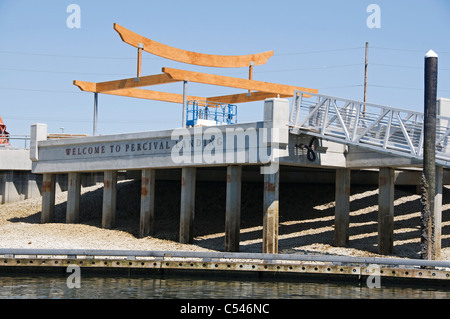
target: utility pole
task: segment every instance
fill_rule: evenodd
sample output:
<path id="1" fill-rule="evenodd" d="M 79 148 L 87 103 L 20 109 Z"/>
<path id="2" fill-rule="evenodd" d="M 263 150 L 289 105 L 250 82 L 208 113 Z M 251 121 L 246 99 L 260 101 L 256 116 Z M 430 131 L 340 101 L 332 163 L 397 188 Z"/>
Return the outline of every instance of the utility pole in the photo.
<path id="1" fill-rule="evenodd" d="M 441 226 L 436 217 L 435 205 L 436 185 L 436 165 L 435 161 L 436 141 L 436 110 L 437 88 L 437 75 L 438 55 L 430 49 L 425 56 L 424 86 L 424 114 L 423 169 L 421 180 L 421 201 L 422 205 L 421 218 L 421 258 L 433 260 L 439 258 L 440 252 L 435 248 L 441 246 L 436 242 L 440 240 L 440 229 L 436 228 Z"/>
<path id="2" fill-rule="evenodd" d="M 365 103 L 367 99 L 367 80 L 368 62 L 368 50 L 369 44 L 367 41 L 365 44 L 365 63 L 364 82 L 364 97 L 363 99 L 364 103 Z M 366 105 L 364 104 L 363 110 L 363 114 L 365 117 L 366 109 Z"/>

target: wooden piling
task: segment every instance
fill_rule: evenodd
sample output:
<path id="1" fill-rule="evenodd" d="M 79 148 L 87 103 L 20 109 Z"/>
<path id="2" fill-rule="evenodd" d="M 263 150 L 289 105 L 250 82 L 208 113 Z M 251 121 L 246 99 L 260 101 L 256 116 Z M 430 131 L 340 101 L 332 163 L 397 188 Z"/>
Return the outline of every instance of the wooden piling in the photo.
<path id="1" fill-rule="evenodd" d="M 240 231 L 241 200 L 241 190 L 242 168 L 243 167 L 234 165 L 227 167 L 226 207 L 225 230 L 225 251 L 231 252 L 235 252 L 239 251 Z"/>
<path id="2" fill-rule="evenodd" d="M 180 243 L 184 243 L 189 244 L 193 242 L 193 228 L 195 205 L 195 195 L 196 173 L 196 167 L 182 167 L 181 194 L 180 221 L 180 228 L 179 239 Z"/>
<path id="3" fill-rule="evenodd" d="M 351 171 L 350 169 L 336 169 L 335 202 L 335 220 L 334 241 L 334 245 L 337 246 L 344 247 L 348 245 L 349 237 L 349 223 L 350 201 L 350 193 Z"/>
<path id="4" fill-rule="evenodd" d="M 45 223 L 52 222 L 54 218 L 55 194 L 56 174 L 43 174 L 42 195 L 42 206 L 41 219 L 41 223 Z"/>
<path id="5" fill-rule="evenodd" d="M 156 173 L 155 169 L 142 169 L 141 188 L 141 193 L 140 216 L 140 237 L 145 237 L 153 234 L 154 224 L 154 214 L 155 192 L 155 177 Z"/>
<path id="6" fill-rule="evenodd" d="M 423 259 L 436 259 L 436 242 L 440 241 L 440 238 L 437 238 L 434 201 L 436 193 L 436 166 L 435 162 L 436 142 L 436 113 L 437 109 L 436 105 L 437 101 L 437 69 L 438 59 L 437 54 L 431 50 L 425 56 L 425 65 L 424 80 L 425 84 L 424 91 L 424 129 L 423 134 L 424 138 L 423 147 L 423 159 L 422 188 L 422 196 L 421 200 L 422 204 L 421 219 L 421 255 Z"/>
<path id="7" fill-rule="evenodd" d="M 279 218 L 279 163 L 272 163 L 272 165 L 278 165 L 278 169 L 273 173 L 268 173 L 264 174 L 264 183 L 263 222 L 263 253 L 270 253 L 274 254 L 278 253 L 278 240 Z"/>
<path id="8" fill-rule="evenodd" d="M 117 171 L 104 171 L 104 185 L 103 196 L 102 219 L 102 227 L 109 229 L 115 226 L 116 205 L 117 183 Z"/>
<path id="9" fill-rule="evenodd" d="M 385 255 L 392 254 L 393 250 L 394 217 L 394 182 L 395 170 L 389 167 L 385 168 L 384 167 L 379 169 L 379 185 L 378 208 L 378 252 Z"/>
<path id="10" fill-rule="evenodd" d="M 72 172 L 68 174 L 68 195 L 67 199 L 66 218 L 66 223 L 77 223 L 79 219 L 80 194 L 81 190 L 81 174 Z"/>

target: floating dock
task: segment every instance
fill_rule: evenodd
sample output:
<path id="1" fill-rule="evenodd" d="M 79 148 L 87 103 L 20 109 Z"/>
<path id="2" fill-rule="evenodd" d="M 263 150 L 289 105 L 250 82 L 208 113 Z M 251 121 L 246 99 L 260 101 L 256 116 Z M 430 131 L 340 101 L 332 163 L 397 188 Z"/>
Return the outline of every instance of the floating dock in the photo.
<path id="1" fill-rule="evenodd" d="M 0 249 L 0 269 L 6 270 L 19 268 L 41 270 L 61 269 L 65 271 L 70 265 L 80 267 L 81 272 L 96 270 L 105 271 L 109 270 L 143 271 L 161 273 L 173 271 L 180 271 L 192 273 L 227 275 L 231 272 L 236 274 L 261 276 L 268 275 L 276 278 L 288 275 L 301 280 L 313 276 L 331 277 L 335 279 L 368 280 L 377 276 L 380 280 L 412 280 L 415 284 L 428 283 L 447 286 L 450 282 L 450 262 L 395 258 L 357 257 L 322 255 L 239 253 L 207 252 L 165 251 L 100 250 L 62 249 Z"/>

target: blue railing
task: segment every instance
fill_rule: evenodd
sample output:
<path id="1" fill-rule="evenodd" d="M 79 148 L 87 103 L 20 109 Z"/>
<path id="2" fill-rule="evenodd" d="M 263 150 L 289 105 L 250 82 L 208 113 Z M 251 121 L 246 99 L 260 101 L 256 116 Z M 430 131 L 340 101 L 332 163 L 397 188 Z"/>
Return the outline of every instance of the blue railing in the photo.
<path id="1" fill-rule="evenodd" d="M 194 100 L 187 102 L 186 121 L 186 126 L 216 124 L 233 124 L 237 123 L 237 106 L 230 104 L 207 101 L 202 101 Z"/>

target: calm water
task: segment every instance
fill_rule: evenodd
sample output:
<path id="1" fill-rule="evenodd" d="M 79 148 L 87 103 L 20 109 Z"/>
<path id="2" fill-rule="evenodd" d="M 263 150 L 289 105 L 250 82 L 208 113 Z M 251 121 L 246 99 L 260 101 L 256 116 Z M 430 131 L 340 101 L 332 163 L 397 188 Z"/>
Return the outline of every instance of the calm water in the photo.
<path id="1" fill-rule="evenodd" d="M 112 274 L 104 275 L 97 275 L 89 274 L 81 277 L 81 288 L 67 288 L 67 274 L 36 274 L 31 276 L 22 274 L 9 276 L 2 273 L 0 280 L 1 289 L 0 294 L 0 299 L 119 299 L 176 298 L 187 299 L 208 298 L 221 299 L 263 299 L 267 298 L 276 299 L 292 299 L 296 298 L 315 299 L 362 298 L 366 299 L 377 298 L 395 298 L 408 299 L 412 298 L 431 299 L 450 298 L 450 288 L 432 286 L 418 287 L 411 287 L 403 285 L 385 285 L 381 282 L 381 288 L 368 288 L 365 283 L 349 282 L 304 282 L 283 280 L 277 281 L 240 278 L 229 279 L 223 278 L 187 277 L 168 275 L 143 275 L 130 277 Z"/>

